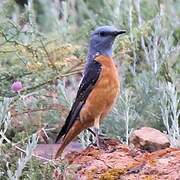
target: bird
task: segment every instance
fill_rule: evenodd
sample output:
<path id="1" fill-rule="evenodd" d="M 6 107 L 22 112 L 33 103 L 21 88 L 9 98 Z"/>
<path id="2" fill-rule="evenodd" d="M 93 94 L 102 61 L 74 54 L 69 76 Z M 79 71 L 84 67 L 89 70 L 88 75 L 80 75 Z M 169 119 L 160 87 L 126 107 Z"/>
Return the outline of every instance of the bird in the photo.
<path id="1" fill-rule="evenodd" d="M 55 159 L 59 157 L 62 153 L 68 144 L 84 130 L 94 126 L 94 131 L 97 146 L 100 147 L 100 140 L 99 136 L 100 124 L 104 118 L 112 108 L 114 103 L 115 103 L 120 91 L 120 84 L 118 72 L 116 67 L 112 58 L 113 48 L 114 41 L 117 36 L 126 32 L 125 30 L 119 30 L 114 26 L 107 25 L 98 27 L 91 33 L 89 43 L 87 56 L 83 76 L 78 89 L 76 97 L 69 113 L 64 124 L 59 133 L 55 141 L 56 144 L 60 139 L 62 140 L 54 157 Z"/>

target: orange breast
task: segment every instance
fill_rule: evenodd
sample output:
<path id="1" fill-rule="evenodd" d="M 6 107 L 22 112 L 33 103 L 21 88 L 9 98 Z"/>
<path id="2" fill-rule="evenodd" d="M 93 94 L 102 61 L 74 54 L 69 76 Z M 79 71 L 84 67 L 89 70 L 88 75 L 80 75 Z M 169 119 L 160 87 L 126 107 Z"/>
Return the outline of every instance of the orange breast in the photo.
<path id="1" fill-rule="evenodd" d="M 80 119 L 84 119 L 85 120 L 89 119 L 89 121 L 94 121 L 94 119 L 98 117 L 101 119 L 110 111 L 119 93 L 120 85 L 118 73 L 113 61 L 111 58 L 103 56 L 98 56 L 97 58 L 96 56 L 96 61 L 100 62 L 102 66 L 102 68 L 100 76 L 94 88 L 88 97 L 85 104 L 82 109 L 80 115 Z"/>

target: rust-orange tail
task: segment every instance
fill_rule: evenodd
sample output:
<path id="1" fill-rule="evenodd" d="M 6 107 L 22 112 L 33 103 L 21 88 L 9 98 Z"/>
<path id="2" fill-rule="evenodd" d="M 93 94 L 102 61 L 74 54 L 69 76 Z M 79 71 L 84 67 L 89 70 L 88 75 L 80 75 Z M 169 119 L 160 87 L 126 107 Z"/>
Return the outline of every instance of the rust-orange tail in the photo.
<path id="1" fill-rule="evenodd" d="M 55 157 L 55 159 L 59 157 L 62 153 L 65 148 L 78 134 L 85 129 L 89 127 L 88 124 L 82 124 L 80 120 L 76 120 L 73 125 L 65 136 L 61 143 L 59 148 L 54 157 Z"/>

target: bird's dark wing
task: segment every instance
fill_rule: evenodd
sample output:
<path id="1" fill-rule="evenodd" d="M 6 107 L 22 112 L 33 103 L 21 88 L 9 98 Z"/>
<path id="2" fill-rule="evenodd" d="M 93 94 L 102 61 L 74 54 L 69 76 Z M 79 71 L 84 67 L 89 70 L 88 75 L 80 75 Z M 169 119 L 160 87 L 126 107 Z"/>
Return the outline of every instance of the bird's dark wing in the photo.
<path id="1" fill-rule="evenodd" d="M 81 109 L 84 104 L 85 103 L 88 96 L 89 95 L 98 79 L 101 72 L 101 64 L 95 60 L 94 60 L 88 64 L 85 71 L 84 75 L 78 90 L 77 95 L 71 109 L 69 114 L 66 120 L 64 125 L 58 135 L 55 142 L 56 143 L 62 136 L 67 134 L 70 129 L 73 125 L 76 120 L 77 120 Z"/>

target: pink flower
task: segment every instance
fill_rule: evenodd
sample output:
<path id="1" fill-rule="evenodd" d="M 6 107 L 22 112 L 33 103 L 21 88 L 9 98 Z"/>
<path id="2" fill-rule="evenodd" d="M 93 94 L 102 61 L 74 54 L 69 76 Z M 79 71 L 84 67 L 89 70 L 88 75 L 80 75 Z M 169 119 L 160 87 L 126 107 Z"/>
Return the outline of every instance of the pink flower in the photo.
<path id="1" fill-rule="evenodd" d="M 14 92 L 18 92 L 22 90 L 23 86 L 21 82 L 22 81 L 15 81 L 11 86 L 11 90 Z"/>

